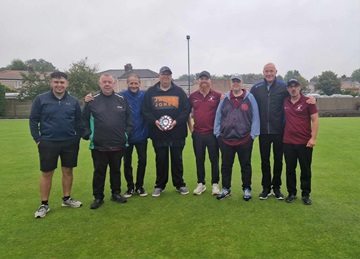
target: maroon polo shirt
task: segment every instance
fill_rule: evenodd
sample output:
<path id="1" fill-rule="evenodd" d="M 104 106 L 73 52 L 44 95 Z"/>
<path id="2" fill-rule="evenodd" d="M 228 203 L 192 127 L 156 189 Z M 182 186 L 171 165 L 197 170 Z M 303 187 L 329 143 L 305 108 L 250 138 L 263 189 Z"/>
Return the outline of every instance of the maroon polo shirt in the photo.
<path id="1" fill-rule="evenodd" d="M 291 97 L 286 97 L 284 100 L 284 110 L 286 122 L 284 132 L 283 143 L 292 144 L 307 144 L 311 137 L 311 120 L 310 116 L 318 112 L 316 104 L 307 104 L 306 102 L 309 98 L 301 94 L 300 98 L 294 105 L 291 101 Z"/>
<path id="2" fill-rule="evenodd" d="M 210 89 L 209 93 L 204 97 L 202 93 L 198 90 L 190 95 L 189 98 L 190 103 L 193 109 L 194 121 L 194 132 L 203 135 L 209 134 L 213 133 L 214 126 L 214 122 L 217 108 L 222 94 L 211 89 Z"/>

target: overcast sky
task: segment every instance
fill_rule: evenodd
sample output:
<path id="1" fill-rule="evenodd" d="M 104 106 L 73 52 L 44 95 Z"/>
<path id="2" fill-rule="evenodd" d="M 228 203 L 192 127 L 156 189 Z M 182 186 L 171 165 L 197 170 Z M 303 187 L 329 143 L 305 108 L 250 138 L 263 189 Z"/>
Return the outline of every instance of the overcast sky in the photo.
<path id="1" fill-rule="evenodd" d="M 356 69 L 360 68 L 360 0 L 210 0 L 51 0 L 1 0 L 0 45 L 0 67 L 10 64 L 13 59 L 20 59 L 24 61 L 34 58 L 48 61 L 61 70 L 68 70 L 71 64 L 87 57 L 90 65 L 98 65 L 100 71 L 111 69 L 123 69 L 126 63 L 131 63 L 134 68 L 150 69 L 157 72 L 161 66 L 166 65 L 172 69 L 174 78 L 188 72 L 188 53 L 186 35 L 190 35 L 190 73 L 197 73 L 204 70 L 217 75 L 236 73 L 261 73 L 265 63 L 272 62 L 277 65 L 278 73 L 284 76 L 288 70 L 298 70 L 307 80 L 324 71 L 331 70 L 340 76 L 344 74 L 348 76 Z"/>

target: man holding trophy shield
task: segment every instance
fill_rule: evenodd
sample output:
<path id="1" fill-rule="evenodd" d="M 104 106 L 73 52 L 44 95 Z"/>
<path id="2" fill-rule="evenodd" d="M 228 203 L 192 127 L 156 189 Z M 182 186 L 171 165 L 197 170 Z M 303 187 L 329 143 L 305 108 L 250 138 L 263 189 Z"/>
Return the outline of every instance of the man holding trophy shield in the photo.
<path id="1" fill-rule="evenodd" d="M 184 195 L 188 194 L 189 192 L 183 179 L 183 169 L 182 152 L 185 145 L 185 140 L 187 136 L 187 122 L 190 111 L 190 104 L 184 91 L 172 82 L 172 70 L 165 66 L 160 69 L 159 76 L 159 82 L 148 89 L 143 100 L 142 113 L 149 126 L 149 136 L 152 140 L 156 156 L 156 182 L 154 191 L 152 197 L 159 197 L 164 190 L 168 181 L 169 165 L 169 152 L 170 150 L 172 182 L 177 191 Z"/>

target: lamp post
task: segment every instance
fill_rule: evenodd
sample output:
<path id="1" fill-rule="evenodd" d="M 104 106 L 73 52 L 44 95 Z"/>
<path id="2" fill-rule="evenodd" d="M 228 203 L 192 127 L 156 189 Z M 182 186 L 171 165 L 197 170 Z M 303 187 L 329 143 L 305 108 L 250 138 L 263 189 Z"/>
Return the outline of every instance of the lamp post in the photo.
<path id="1" fill-rule="evenodd" d="M 190 52 L 189 45 L 190 35 L 186 35 L 188 50 L 188 94 L 190 97 Z"/>

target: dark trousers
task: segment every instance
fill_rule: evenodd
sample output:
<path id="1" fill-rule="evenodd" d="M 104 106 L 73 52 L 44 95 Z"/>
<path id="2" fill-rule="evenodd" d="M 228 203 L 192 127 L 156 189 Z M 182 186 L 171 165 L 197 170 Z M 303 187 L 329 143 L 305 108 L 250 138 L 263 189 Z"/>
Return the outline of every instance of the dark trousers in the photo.
<path id="1" fill-rule="evenodd" d="M 193 132 L 192 135 L 194 152 L 196 159 L 197 177 L 198 181 L 196 182 L 205 184 L 205 161 L 206 149 L 207 147 L 209 157 L 211 164 L 211 170 L 212 174 L 211 183 L 219 183 L 219 152 L 218 143 L 215 135 L 211 134 L 203 135 Z"/>
<path id="2" fill-rule="evenodd" d="M 183 163 L 182 156 L 183 146 L 179 147 L 169 146 L 158 147 L 154 146 L 154 148 L 156 155 L 156 183 L 155 188 L 165 189 L 166 185 L 168 181 L 169 167 L 169 152 L 170 150 L 171 163 L 171 167 L 172 181 L 174 186 L 178 188 L 186 185 L 185 184 L 183 178 Z"/>
<path id="3" fill-rule="evenodd" d="M 121 182 L 120 173 L 121 159 L 124 154 L 124 151 L 101 151 L 93 149 L 92 151 L 91 149 L 94 168 L 93 181 L 93 194 L 96 199 L 104 199 L 104 187 L 106 176 L 107 167 L 109 166 L 110 170 L 110 186 L 112 194 L 120 193 L 121 189 L 120 190 Z"/>
<path id="4" fill-rule="evenodd" d="M 280 187 L 282 183 L 281 178 L 283 159 L 283 134 L 260 134 L 259 139 L 260 152 L 261 158 L 262 180 L 262 187 L 270 190 L 272 186 L 275 189 Z M 273 157 L 274 161 L 273 174 L 273 178 L 271 178 L 270 154 L 271 149 L 271 143 L 273 147 Z"/>
<path id="5" fill-rule="evenodd" d="M 231 188 L 232 169 L 234 161 L 235 154 L 237 154 L 241 169 L 242 181 L 242 187 L 243 189 L 247 188 L 251 189 L 252 168 L 251 163 L 251 159 L 253 143 L 253 139 L 249 137 L 249 139 L 245 144 L 236 146 L 230 146 L 226 144 L 219 137 L 219 145 L 221 152 L 222 162 L 221 166 L 222 182 L 222 186 L 226 188 Z"/>
<path id="6" fill-rule="evenodd" d="M 130 189 L 134 189 L 133 173 L 132 160 L 132 155 L 134 147 L 135 146 L 138 158 L 137 171 L 136 178 L 136 182 L 135 186 L 137 190 L 143 187 L 144 181 L 145 172 L 147 161 L 147 140 L 144 140 L 144 141 L 132 144 L 131 144 L 127 147 L 124 159 L 124 172 L 125 178 L 127 182 L 127 188 Z"/>
<path id="7" fill-rule="evenodd" d="M 313 148 L 306 147 L 306 145 L 284 144 L 284 153 L 286 165 L 286 180 L 287 188 L 289 195 L 294 194 L 292 195 L 297 195 L 296 182 L 296 173 L 297 161 L 299 161 L 301 174 L 300 175 L 300 187 L 302 191 L 302 196 L 309 196 L 311 189 L 311 170 L 312 156 Z"/>

